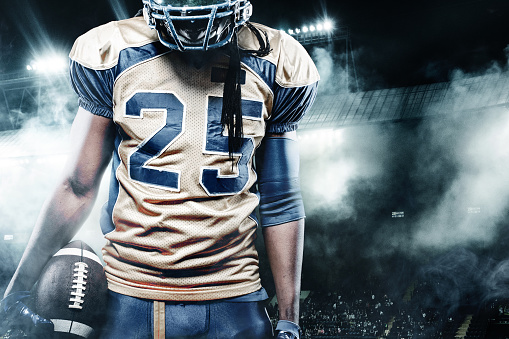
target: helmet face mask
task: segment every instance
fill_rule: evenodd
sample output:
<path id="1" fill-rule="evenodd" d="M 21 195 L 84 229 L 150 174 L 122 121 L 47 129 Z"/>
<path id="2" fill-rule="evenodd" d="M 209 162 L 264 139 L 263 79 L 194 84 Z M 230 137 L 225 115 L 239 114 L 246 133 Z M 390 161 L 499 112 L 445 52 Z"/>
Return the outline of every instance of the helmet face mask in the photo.
<path id="1" fill-rule="evenodd" d="M 218 48 L 227 44 L 231 39 L 236 28 L 248 20 L 252 12 L 252 6 L 248 0 L 143 0 L 144 8 L 144 17 L 150 27 L 157 30 L 160 41 L 169 48 L 182 51 L 191 50 L 205 50 Z"/>
<path id="2" fill-rule="evenodd" d="M 221 4 L 225 2 L 224 0 L 155 0 L 154 2 L 162 6 L 184 7 L 193 7 L 202 6 L 217 5 Z"/>

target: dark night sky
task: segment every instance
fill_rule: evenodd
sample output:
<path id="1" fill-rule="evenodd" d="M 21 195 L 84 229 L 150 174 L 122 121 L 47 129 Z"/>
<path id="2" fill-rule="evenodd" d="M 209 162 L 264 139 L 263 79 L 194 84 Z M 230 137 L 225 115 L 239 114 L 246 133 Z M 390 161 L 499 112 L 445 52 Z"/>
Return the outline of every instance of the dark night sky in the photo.
<path id="1" fill-rule="evenodd" d="M 345 1 L 285 1 L 253 0 L 254 11 L 253 20 L 279 28 L 295 28 L 328 15 L 335 20 L 336 24 L 349 26 L 352 34 L 352 44 L 359 76 L 364 79 L 365 89 L 402 86 L 448 80 L 451 71 L 458 68 L 470 72 L 490 67 L 492 61 L 506 63 L 504 48 L 509 44 L 509 37 L 507 33 L 509 13 L 509 0 L 458 0 L 370 1 L 349 0 Z M 78 3 L 50 0 L 42 2 L 26 0 L 13 1 L 0 0 L 0 10 L 5 13 L 0 20 L 0 42 L 3 47 L 0 56 L 0 71 L 8 72 L 22 68 L 31 56 L 50 46 L 55 49 L 67 52 L 76 37 L 93 27 L 117 18 L 114 8 L 121 8 L 126 15 L 132 15 L 141 5 L 141 1 L 132 0 L 88 1 Z"/>

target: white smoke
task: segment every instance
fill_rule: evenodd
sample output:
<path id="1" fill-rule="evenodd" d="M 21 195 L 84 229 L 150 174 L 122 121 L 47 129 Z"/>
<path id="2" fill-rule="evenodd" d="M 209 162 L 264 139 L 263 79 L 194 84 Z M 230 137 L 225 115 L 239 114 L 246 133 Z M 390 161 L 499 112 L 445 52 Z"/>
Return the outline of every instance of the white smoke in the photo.
<path id="1" fill-rule="evenodd" d="M 457 173 L 442 196 L 435 201 L 430 201 L 431 208 L 424 213 L 418 222 L 413 237 L 414 246 L 420 247 L 443 248 L 474 243 L 488 245 L 495 241 L 502 223 L 506 218 L 509 205 L 509 180 L 507 176 L 507 169 L 509 165 L 509 154 L 505 148 L 509 141 L 509 118 L 507 110 L 502 109 L 495 115 L 488 115 L 480 117 L 476 124 L 463 124 L 459 121 L 452 126 L 438 122 L 434 124 L 431 140 L 435 147 L 445 148 L 454 147 L 453 155 Z M 453 144 L 443 144 L 439 141 L 452 141 L 439 138 L 449 133 L 446 129 L 453 127 L 456 138 Z"/>
<path id="2" fill-rule="evenodd" d="M 3 154 L 0 164 L 0 185 L 2 189 L 0 196 L 0 214 L 2 218 L 0 225 L 0 252 L 3 259 L 0 271 L 11 271 L 19 260 L 33 228 L 43 203 L 50 195 L 61 178 L 62 171 L 69 154 L 69 142 L 68 138 L 69 126 L 52 127 L 38 126 L 33 121 L 28 124 L 32 127 L 20 130 L 16 135 L 11 135 L 13 142 Z M 85 241 L 99 254 L 104 241 L 99 226 L 99 213 L 101 205 L 106 201 L 108 185 L 103 182 L 97 202 L 89 217 L 75 238 Z"/>
<path id="3" fill-rule="evenodd" d="M 443 116 L 422 121 L 346 127 L 336 131 L 299 132 L 301 139 L 301 178 L 309 228 L 306 241 L 307 258 L 314 263 L 309 268 L 322 272 L 339 271 L 349 265 L 356 265 L 354 270 L 377 272 L 390 270 L 395 256 L 423 264 L 433 256 L 438 256 L 457 248 L 499 251 L 498 243 L 507 226 L 509 201 L 509 180 L 506 173 L 509 165 L 509 113 L 509 108 L 499 105 L 485 113 L 474 111 L 468 114 L 468 108 L 482 106 L 486 93 L 494 92 L 499 76 L 507 76 L 507 66 L 492 63 L 481 72 L 467 74 L 459 70 L 452 73 L 451 86 L 455 95 L 445 112 L 442 107 L 428 107 L 429 111 L 442 112 Z M 322 56 L 317 62 L 319 69 L 324 69 L 326 88 L 336 76 L 328 68 L 330 58 Z M 482 75 L 487 88 L 474 92 L 468 88 L 468 79 Z M 403 212 L 404 218 L 391 218 L 391 212 Z M 461 109 L 466 110 L 460 114 L 453 111 Z M 344 74 L 340 67 L 337 74 Z M 362 258 L 364 265 L 357 265 Z M 500 273 L 496 277 L 509 275 Z"/>
<path id="4" fill-rule="evenodd" d="M 333 77 L 340 78 L 344 78 L 345 74 L 346 74 L 342 68 L 336 69 L 334 60 L 332 55 L 329 51 L 324 48 L 314 48 L 312 51 L 312 57 L 319 72 L 320 76 L 320 89 L 322 94 L 323 91 L 328 92 L 336 91 L 337 81 L 335 83 Z"/>
<path id="5" fill-rule="evenodd" d="M 363 83 L 357 77 L 354 58 L 358 57 L 358 53 L 362 53 L 362 49 L 354 51 L 348 50 L 348 56 L 345 52 L 339 54 L 333 51 L 334 47 L 335 46 L 331 45 L 327 47 L 316 47 L 311 50 L 311 56 L 320 74 L 320 95 L 331 94 L 344 94 L 359 90 Z"/>
<path id="6" fill-rule="evenodd" d="M 77 97 L 70 89 L 66 79 L 53 79 L 53 85 L 41 88 L 41 95 L 38 101 L 37 114 L 33 115 L 34 107 L 26 107 L 31 113 L 21 115 L 23 119 L 16 122 L 23 127 L 18 130 L 0 132 L 0 217 L 0 255 L 2 259 L 0 266 L 0 292 L 9 279 L 22 254 L 35 223 L 41 207 L 61 178 L 62 171 L 69 154 L 69 141 L 70 123 L 77 110 Z M 75 238 L 85 240 L 98 254 L 104 242 L 98 223 L 100 206 L 105 202 L 107 185 L 103 183 L 100 195 L 91 215 Z M 2 114 L 9 115 L 13 112 L 2 112 Z"/>

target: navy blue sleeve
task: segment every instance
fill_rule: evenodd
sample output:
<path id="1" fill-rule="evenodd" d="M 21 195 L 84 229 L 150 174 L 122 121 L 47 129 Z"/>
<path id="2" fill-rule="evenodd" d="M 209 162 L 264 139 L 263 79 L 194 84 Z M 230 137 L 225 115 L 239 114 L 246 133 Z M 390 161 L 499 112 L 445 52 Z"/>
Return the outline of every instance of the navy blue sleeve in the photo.
<path id="1" fill-rule="evenodd" d="M 262 227 L 277 225 L 301 219 L 305 217 L 304 207 L 300 189 L 299 174 L 299 150 L 297 141 L 289 138 L 279 137 L 266 137 L 257 151 L 256 156 L 256 168 L 258 179 L 257 183 L 260 196 L 259 210 Z"/>
<path id="2" fill-rule="evenodd" d="M 298 123 L 310 108 L 315 100 L 317 91 L 318 82 L 306 86 L 286 88 L 276 84 L 274 91 L 274 103 L 271 116 L 268 122 L 267 129 L 267 133 L 277 133 L 279 134 L 296 130 L 298 126 Z"/>
<path id="3" fill-rule="evenodd" d="M 70 73 L 71 83 L 74 90 L 78 95 L 79 99 L 79 105 L 91 113 L 109 118 L 113 118 L 113 91 L 114 75 L 112 69 L 102 70 L 94 70 L 86 67 L 75 61 L 71 60 L 70 65 Z"/>

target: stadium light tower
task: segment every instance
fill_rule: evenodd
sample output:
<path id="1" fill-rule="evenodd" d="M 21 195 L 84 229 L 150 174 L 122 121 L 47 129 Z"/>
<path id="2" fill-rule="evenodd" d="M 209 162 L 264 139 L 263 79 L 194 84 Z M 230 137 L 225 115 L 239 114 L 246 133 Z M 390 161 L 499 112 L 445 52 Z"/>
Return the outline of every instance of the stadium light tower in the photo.
<path id="1" fill-rule="evenodd" d="M 288 28 L 287 33 L 291 35 L 303 45 L 326 43 L 337 39 L 334 33 L 334 25 L 333 21 L 329 19 L 325 19 L 325 20 L 314 23 L 307 25 L 302 26 L 301 28 L 289 29 Z"/>
<path id="2" fill-rule="evenodd" d="M 66 70 L 68 66 L 67 59 L 61 56 L 55 55 L 51 55 L 53 56 L 49 56 L 36 60 L 32 61 L 31 63 L 26 66 L 26 69 L 31 72 L 45 73 L 47 74 L 52 73 L 56 73 L 61 72 Z"/>
<path id="3" fill-rule="evenodd" d="M 58 101 L 64 102 L 73 95 L 72 91 L 69 85 L 67 72 L 68 66 L 67 58 L 64 54 L 60 55 L 57 53 L 48 53 L 46 57 L 34 60 L 27 64 L 25 70 L 22 69 L 16 72 L 0 74 L 0 111 L 5 113 L 0 115 L 0 131 L 11 130 L 21 128 L 25 122 L 32 118 L 39 117 L 50 114 L 52 110 L 45 110 L 41 107 L 47 107 L 49 102 Z M 49 117 L 44 116 L 45 121 L 48 122 L 59 119 L 56 113 Z M 55 112 L 64 112 L 61 110 L 55 110 Z"/>
<path id="4" fill-rule="evenodd" d="M 353 78 L 355 82 L 356 91 L 359 89 L 354 56 L 349 28 L 346 26 L 336 26 L 333 20 L 327 18 L 311 24 L 302 26 L 301 28 L 288 29 L 286 32 L 292 36 L 304 46 L 327 44 L 327 45 L 331 45 L 333 41 L 341 40 L 345 40 L 345 67 L 347 74 L 350 74 L 350 65 L 353 72 Z M 347 83 L 346 85 L 349 89 L 349 77 L 346 78 Z"/>

